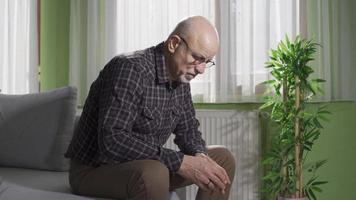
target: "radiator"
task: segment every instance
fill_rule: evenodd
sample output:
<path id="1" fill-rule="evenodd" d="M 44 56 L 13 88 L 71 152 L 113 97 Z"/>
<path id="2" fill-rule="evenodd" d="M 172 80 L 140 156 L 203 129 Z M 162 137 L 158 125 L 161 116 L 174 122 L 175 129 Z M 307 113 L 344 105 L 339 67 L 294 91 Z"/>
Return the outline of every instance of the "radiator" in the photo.
<path id="1" fill-rule="evenodd" d="M 260 195 L 259 194 L 261 171 L 260 163 L 261 155 L 261 141 L 258 111 L 243 111 L 221 110 L 196 110 L 196 116 L 200 123 L 200 130 L 207 145 L 224 145 L 234 154 L 236 161 L 236 168 L 234 181 L 230 193 L 230 200 L 258 200 Z M 182 200 L 194 200 L 198 189 L 198 186 L 192 185 L 178 192 Z M 169 148 L 177 150 L 177 146 L 173 143 L 174 135 L 172 135 L 165 146 Z"/>

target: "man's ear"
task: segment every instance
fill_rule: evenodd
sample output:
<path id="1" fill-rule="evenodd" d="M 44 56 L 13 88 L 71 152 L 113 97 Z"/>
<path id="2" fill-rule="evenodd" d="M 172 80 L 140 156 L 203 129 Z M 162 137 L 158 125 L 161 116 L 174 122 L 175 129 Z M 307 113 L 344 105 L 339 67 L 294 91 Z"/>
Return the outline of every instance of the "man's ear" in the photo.
<path id="1" fill-rule="evenodd" d="M 179 36 L 175 35 L 173 35 L 169 37 L 168 42 L 168 49 L 170 53 L 174 53 L 178 47 L 179 45 L 180 40 Z"/>

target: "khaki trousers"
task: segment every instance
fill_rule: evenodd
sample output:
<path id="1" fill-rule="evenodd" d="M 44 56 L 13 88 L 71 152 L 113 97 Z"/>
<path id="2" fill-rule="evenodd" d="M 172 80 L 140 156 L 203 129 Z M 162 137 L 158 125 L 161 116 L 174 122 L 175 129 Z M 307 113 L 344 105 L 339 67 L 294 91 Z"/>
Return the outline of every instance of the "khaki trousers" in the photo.
<path id="1" fill-rule="evenodd" d="M 155 160 L 138 160 L 115 165 L 103 165 L 96 168 L 83 165 L 73 160 L 72 159 L 69 174 L 69 181 L 74 193 L 79 195 L 118 199 L 143 200 L 167 200 L 169 195 L 169 191 L 192 184 L 191 182 L 178 175 L 170 175 L 166 166 L 160 162 Z M 208 146 L 207 151 L 210 157 L 222 167 L 224 168 L 229 176 L 231 181 L 233 181 L 235 172 L 235 160 L 230 151 L 223 147 L 219 146 Z M 211 195 L 209 193 L 199 189 L 196 199 L 201 200 L 229 200 L 230 185 L 226 190 L 225 196 L 218 193 Z"/>

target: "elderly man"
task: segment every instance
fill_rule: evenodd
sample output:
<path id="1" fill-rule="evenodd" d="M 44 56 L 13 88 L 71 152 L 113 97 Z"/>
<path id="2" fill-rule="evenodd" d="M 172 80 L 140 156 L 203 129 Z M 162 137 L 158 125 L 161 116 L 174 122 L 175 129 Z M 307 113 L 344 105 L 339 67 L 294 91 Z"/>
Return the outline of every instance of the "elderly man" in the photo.
<path id="1" fill-rule="evenodd" d="M 71 166 L 69 176 L 70 184 L 74 192 L 81 195 L 86 195 L 120 199 L 140 199 L 167 200 L 169 191 L 195 183 L 200 188 L 197 195 L 197 199 L 205 200 L 210 199 L 228 199 L 231 182 L 234 178 L 235 162 L 231 153 L 224 147 L 210 146 L 206 147 L 198 129 L 199 123 L 196 119 L 191 97 L 189 81 L 199 74 L 203 74 L 206 67 L 215 63 L 211 60 L 218 51 L 219 41 L 217 32 L 213 25 L 206 19 L 200 16 L 194 16 L 181 21 L 165 42 L 153 47 L 140 51 L 115 57 L 106 65 L 92 85 L 80 119 L 77 130 L 67 151 L 66 157 L 71 158 Z M 181 151 L 175 151 L 163 147 L 171 133 L 175 134 L 175 142 Z"/>

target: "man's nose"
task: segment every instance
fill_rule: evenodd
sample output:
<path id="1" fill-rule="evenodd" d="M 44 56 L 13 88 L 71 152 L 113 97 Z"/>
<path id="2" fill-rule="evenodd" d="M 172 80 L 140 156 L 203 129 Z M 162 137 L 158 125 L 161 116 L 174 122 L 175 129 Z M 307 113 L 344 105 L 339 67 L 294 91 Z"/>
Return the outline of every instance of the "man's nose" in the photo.
<path id="1" fill-rule="evenodd" d="M 204 62 L 200 64 L 195 66 L 195 72 L 198 74 L 203 74 L 205 70 L 206 63 Z"/>

